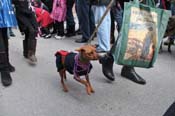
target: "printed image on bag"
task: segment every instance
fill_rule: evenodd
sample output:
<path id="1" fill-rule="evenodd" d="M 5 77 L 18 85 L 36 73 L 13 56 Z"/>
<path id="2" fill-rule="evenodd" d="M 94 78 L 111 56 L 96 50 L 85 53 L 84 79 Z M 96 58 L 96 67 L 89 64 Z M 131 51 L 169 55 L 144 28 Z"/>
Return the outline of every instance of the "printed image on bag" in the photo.
<path id="1" fill-rule="evenodd" d="M 128 37 L 128 41 L 126 51 L 124 56 L 124 60 L 137 60 L 151 62 L 155 48 L 156 48 L 158 39 L 157 26 L 157 13 L 153 12 L 151 12 L 151 13 L 144 10 L 140 10 L 139 8 L 132 7 L 134 8 L 131 8 L 131 13 L 129 29 Z"/>
<path id="2" fill-rule="evenodd" d="M 170 12 L 168 11 L 156 8 L 153 0 L 147 0 L 146 5 L 141 3 L 137 0 L 133 0 L 132 2 L 125 2 L 124 7 L 124 11 L 122 25 L 121 29 L 119 33 L 117 41 L 114 44 L 111 51 L 114 58 L 115 63 L 120 64 L 118 65 L 123 65 L 135 67 L 149 68 L 153 67 L 154 64 L 157 58 L 161 42 L 165 32 L 170 15 Z"/>

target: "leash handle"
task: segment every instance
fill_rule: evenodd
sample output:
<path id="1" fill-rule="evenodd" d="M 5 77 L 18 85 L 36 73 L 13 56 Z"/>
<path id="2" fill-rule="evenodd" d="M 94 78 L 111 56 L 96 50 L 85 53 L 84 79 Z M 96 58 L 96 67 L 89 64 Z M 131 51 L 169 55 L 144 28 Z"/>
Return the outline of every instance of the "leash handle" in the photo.
<path id="1" fill-rule="evenodd" d="M 91 44 L 91 42 L 94 38 L 96 33 L 97 33 L 98 29 L 105 17 L 109 11 L 111 7 L 113 4 L 114 0 L 111 0 L 106 9 L 106 10 L 98 23 L 94 31 L 86 44 Z"/>

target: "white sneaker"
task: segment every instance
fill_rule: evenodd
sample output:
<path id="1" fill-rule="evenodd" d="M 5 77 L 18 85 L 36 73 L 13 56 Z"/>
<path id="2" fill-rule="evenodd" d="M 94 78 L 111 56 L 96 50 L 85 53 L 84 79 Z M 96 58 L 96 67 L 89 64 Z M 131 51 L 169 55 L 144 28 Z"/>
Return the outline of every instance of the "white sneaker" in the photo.
<path id="1" fill-rule="evenodd" d="M 49 38 L 51 38 L 51 34 L 49 34 L 44 37 L 48 39 Z"/>
<path id="2" fill-rule="evenodd" d="M 65 38 L 66 37 L 62 36 L 55 35 L 55 39 L 59 39 L 58 40 Z"/>

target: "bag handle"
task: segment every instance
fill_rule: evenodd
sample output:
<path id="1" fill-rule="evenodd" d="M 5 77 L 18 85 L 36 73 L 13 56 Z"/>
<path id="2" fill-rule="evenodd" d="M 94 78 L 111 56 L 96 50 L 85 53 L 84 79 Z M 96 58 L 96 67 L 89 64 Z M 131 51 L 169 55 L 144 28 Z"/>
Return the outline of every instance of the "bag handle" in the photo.
<path id="1" fill-rule="evenodd" d="M 145 0 L 146 1 L 145 4 L 152 7 L 156 7 L 155 2 L 154 0 Z M 137 4 L 138 4 L 144 0 L 134 0 L 132 1 L 135 2 Z"/>

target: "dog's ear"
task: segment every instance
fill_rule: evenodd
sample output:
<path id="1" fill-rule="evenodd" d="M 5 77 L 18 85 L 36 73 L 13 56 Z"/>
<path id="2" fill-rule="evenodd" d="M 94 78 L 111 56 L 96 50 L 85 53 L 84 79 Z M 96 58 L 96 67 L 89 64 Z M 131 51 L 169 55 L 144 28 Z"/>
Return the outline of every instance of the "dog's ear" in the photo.
<path id="1" fill-rule="evenodd" d="M 86 51 L 81 47 L 76 49 L 74 50 L 80 52 Z"/>

